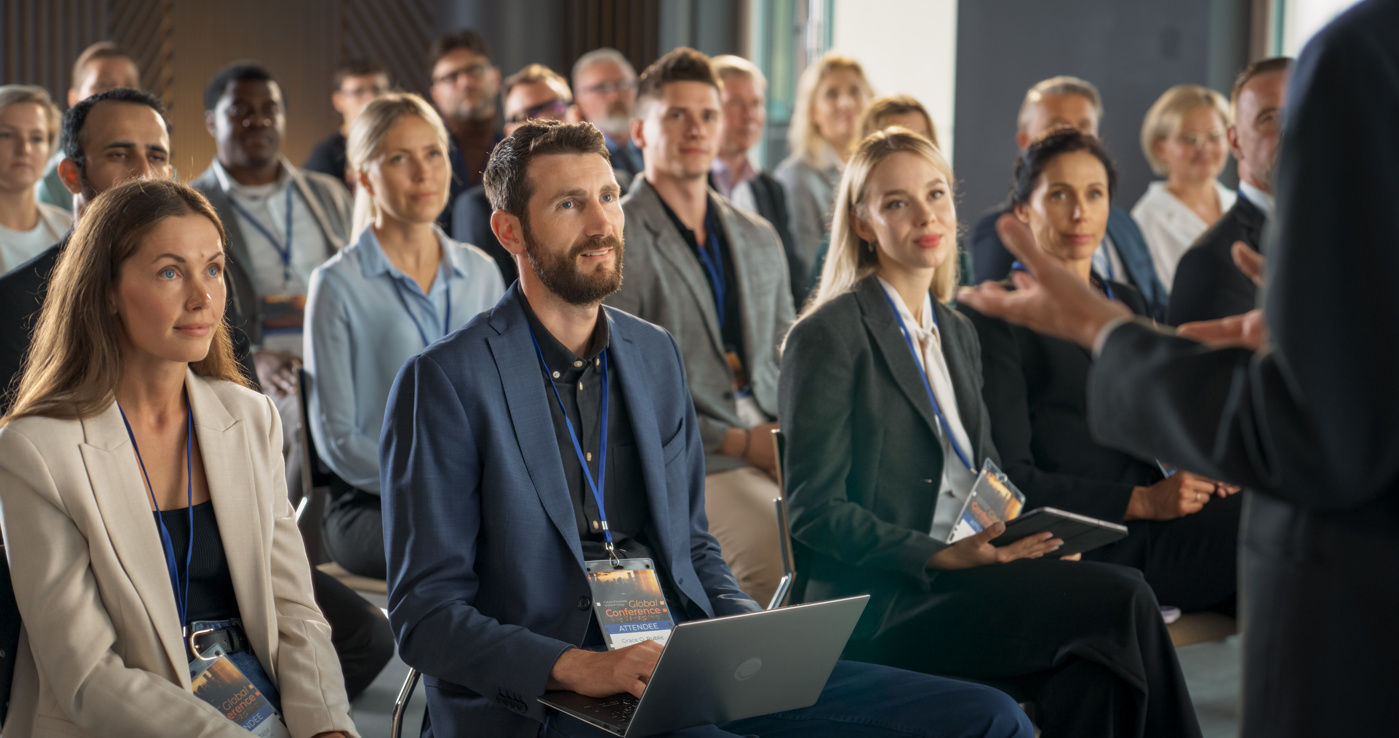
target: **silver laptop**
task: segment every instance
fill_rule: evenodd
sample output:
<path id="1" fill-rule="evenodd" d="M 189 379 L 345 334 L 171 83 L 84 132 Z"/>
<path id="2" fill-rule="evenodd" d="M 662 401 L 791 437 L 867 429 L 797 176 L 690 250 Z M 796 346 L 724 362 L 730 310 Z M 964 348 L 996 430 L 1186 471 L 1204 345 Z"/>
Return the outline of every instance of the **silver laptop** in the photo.
<path id="1" fill-rule="evenodd" d="M 539 702 L 618 736 L 638 738 L 700 725 L 713 724 L 808 707 L 816 702 L 870 597 L 860 596 L 726 617 L 688 621 L 674 628 L 640 700 L 628 694 L 597 699 L 566 691 L 546 693 Z"/>

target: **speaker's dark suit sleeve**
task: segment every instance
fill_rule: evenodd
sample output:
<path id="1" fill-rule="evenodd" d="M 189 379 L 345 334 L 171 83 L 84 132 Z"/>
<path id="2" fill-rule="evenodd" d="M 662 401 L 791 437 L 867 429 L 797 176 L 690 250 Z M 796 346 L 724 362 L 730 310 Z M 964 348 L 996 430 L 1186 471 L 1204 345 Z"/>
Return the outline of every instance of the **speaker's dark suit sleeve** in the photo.
<path id="1" fill-rule="evenodd" d="M 1389 17 L 1390 23 L 1351 24 L 1345 43 L 1314 42 L 1295 68 L 1280 163 L 1274 231 L 1264 250 L 1269 259 L 1266 310 L 1273 346 L 1258 353 L 1237 349 L 1213 350 L 1133 324 L 1118 327 L 1107 338 L 1090 378 L 1090 410 L 1095 435 L 1126 450 L 1172 458 L 1205 474 L 1252 487 L 1317 511 L 1345 511 L 1396 493 L 1399 465 L 1399 393 L 1395 391 L 1396 361 L 1399 357 L 1399 295 L 1393 284 L 1399 272 L 1399 221 L 1393 214 L 1399 165 L 1399 21 L 1394 4 L 1370 3 L 1367 16 Z"/>

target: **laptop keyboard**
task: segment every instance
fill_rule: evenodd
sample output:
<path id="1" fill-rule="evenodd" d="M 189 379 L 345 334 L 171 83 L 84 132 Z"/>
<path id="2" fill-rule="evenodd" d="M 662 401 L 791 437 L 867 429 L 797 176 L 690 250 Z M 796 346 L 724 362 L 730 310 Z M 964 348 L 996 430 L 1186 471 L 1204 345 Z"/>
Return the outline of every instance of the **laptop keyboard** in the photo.
<path id="1" fill-rule="evenodd" d="M 585 706 L 581 711 L 601 720 L 620 727 L 628 725 L 640 700 L 630 695 L 619 695 Z"/>

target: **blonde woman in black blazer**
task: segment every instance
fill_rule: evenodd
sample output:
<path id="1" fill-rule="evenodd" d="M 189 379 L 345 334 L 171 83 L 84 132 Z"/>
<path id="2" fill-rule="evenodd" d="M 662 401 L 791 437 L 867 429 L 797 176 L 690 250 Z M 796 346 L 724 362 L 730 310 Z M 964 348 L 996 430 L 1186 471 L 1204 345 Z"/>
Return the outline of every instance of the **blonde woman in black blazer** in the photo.
<path id="1" fill-rule="evenodd" d="M 837 196 L 831 248 L 815 298 L 792 329 L 784 350 L 779 396 L 780 422 L 787 438 L 786 469 L 792 532 L 805 566 L 804 600 L 868 593 L 873 597 L 845 653 L 848 657 L 936 674 L 992 682 L 1036 704 L 1036 720 L 1046 736 L 1198 736 L 1200 731 L 1156 601 L 1138 572 L 1112 565 L 1041 558 L 1058 548 L 1059 540 L 1036 536 L 1000 549 L 988 543 L 1000 526 L 950 545 L 941 544 L 949 491 L 965 495 L 971 477 L 958 453 L 979 471 L 983 459 L 997 459 L 980 390 L 979 350 L 975 333 L 965 319 L 943 304 L 956 286 L 956 221 L 949 166 L 929 141 L 903 128 L 890 128 L 864 139 L 847 167 Z M 948 425 L 939 422 L 923 378 L 930 376 Z M 899 321 L 910 325 L 924 349 L 916 360 Z M 936 369 L 925 376 L 921 363 L 932 361 Z M 944 440 L 950 428 L 957 448 Z"/>
<path id="2" fill-rule="evenodd" d="M 115 187 L 94 200 L 58 262 L 14 404 L 0 426 L 0 511 L 16 598 L 23 622 L 5 736 L 248 736 L 248 732 L 191 691 L 189 643 L 204 651 L 217 642 L 246 677 L 279 709 L 292 737 L 338 738 L 355 735 L 329 628 L 312 597 L 310 570 L 286 495 L 278 416 L 269 399 L 247 388 L 235 362 L 224 316 L 224 231 L 208 202 L 190 187 L 166 180 L 136 180 Z"/>

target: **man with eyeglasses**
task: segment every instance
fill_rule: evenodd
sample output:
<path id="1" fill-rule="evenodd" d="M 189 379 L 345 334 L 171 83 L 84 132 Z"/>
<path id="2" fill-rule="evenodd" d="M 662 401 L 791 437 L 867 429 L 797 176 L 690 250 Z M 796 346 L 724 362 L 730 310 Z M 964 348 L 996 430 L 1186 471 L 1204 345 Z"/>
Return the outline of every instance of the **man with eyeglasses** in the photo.
<path id="1" fill-rule="evenodd" d="M 577 103 L 583 120 L 590 122 L 603 133 L 615 176 L 625 192 L 632 179 L 644 169 L 641 151 L 630 139 L 630 126 L 636 99 L 636 73 L 634 68 L 622 53 L 613 48 L 599 48 L 583 55 L 576 61 L 572 71 L 573 87 L 577 94 Z"/>
<path id="2" fill-rule="evenodd" d="M 381 64 L 363 59 L 351 59 L 339 65 L 334 74 L 334 90 L 332 94 L 332 105 L 342 117 L 342 124 L 335 133 L 318 143 L 302 166 L 303 170 L 323 173 L 341 179 L 353 192 L 354 182 L 347 172 L 347 137 L 351 126 L 360 113 L 372 100 L 388 91 L 390 86 L 387 70 Z"/>
<path id="3" fill-rule="evenodd" d="M 449 157 L 453 173 L 448 204 L 438 221 L 445 231 L 452 232 L 452 204 L 462 192 L 480 184 L 484 167 L 495 144 L 503 138 L 497 114 L 497 98 L 501 82 L 500 69 L 493 64 L 491 48 L 483 36 L 473 29 L 464 28 L 438 36 L 429 47 L 428 59 L 431 81 L 430 95 L 451 135 L 453 144 Z"/>
<path id="4" fill-rule="evenodd" d="M 505 120 L 504 135 L 509 136 L 528 120 L 543 119 L 572 123 L 580 120 L 567 80 L 543 64 L 529 64 L 505 80 L 502 90 L 503 106 Z M 457 196 L 452 205 L 451 232 L 454 239 L 480 247 L 494 258 L 508 286 L 519 276 L 514 256 L 501 245 L 492 230 L 490 221 L 493 209 L 483 186 L 479 184 Z"/>

